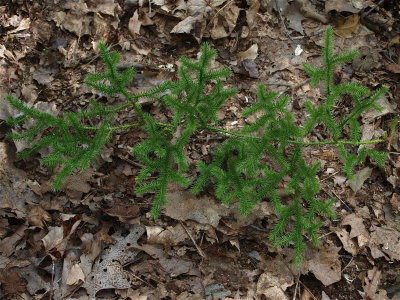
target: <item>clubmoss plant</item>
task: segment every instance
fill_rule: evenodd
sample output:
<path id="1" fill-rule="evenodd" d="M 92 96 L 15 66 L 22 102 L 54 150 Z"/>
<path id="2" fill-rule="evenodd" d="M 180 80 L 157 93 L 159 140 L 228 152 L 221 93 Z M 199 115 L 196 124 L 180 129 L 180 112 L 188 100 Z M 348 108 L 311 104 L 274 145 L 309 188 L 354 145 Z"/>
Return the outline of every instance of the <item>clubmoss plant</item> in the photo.
<path id="1" fill-rule="evenodd" d="M 322 53 L 323 67 L 319 69 L 307 64 L 303 65 L 314 86 L 321 82 L 325 85 L 325 95 L 317 107 L 310 102 L 305 103 L 307 116 L 305 123 L 299 126 L 288 106 L 290 99 L 287 95 L 281 96 L 259 84 L 257 90 L 258 102 L 246 108 L 242 113 L 244 117 L 261 112 L 262 116 L 238 131 L 228 131 L 216 126 L 218 111 L 228 98 L 236 94 L 236 90 L 223 88 L 223 79 L 231 75 L 230 69 L 211 70 L 210 65 L 217 52 L 207 44 L 203 44 L 198 61 L 181 58 L 177 81 L 168 81 L 147 92 L 131 95 L 126 88 L 135 74 L 132 68 L 120 73 L 116 68 L 121 56 L 116 52 L 110 52 L 104 43 L 99 43 L 100 55 L 106 66 L 105 72 L 87 75 L 85 83 L 100 92 L 109 95 L 122 95 L 127 102 L 111 108 L 93 101 L 89 110 L 75 113 L 67 113 L 61 118 L 37 111 L 10 95 L 5 98 L 12 107 L 20 112 L 19 116 L 8 120 L 9 125 L 17 126 L 32 118 L 35 124 L 20 133 L 7 135 L 12 139 L 26 139 L 33 143 L 32 147 L 19 153 L 20 157 L 27 157 L 45 147 L 50 148 L 50 154 L 42 158 L 42 164 L 51 167 L 61 166 L 53 181 L 53 190 L 59 190 L 66 177 L 77 171 L 87 168 L 116 131 L 142 127 L 149 138 L 133 146 L 132 153 L 144 165 L 136 179 L 136 193 L 141 194 L 151 192 L 155 193 L 151 212 L 153 217 L 158 217 L 162 208 L 167 202 L 167 187 L 169 182 L 176 182 L 185 187 L 189 187 L 188 164 L 185 151 L 190 138 L 203 129 L 227 137 L 217 149 L 210 164 L 199 160 L 197 164 L 199 175 L 191 187 L 192 193 L 197 194 L 208 184 L 214 185 L 215 196 L 226 205 L 238 200 L 241 213 L 247 215 L 259 201 L 271 201 L 278 219 L 269 237 L 277 247 L 294 246 L 294 262 L 298 265 L 306 248 L 306 236 L 314 245 L 318 245 L 318 230 L 323 224 L 324 218 L 337 218 L 331 207 L 334 200 L 323 201 L 318 197 L 320 186 L 317 174 L 321 164 L 308 164 L 303 155 L 305 147 L 328 145 L 335 145 L 343 162 L 343 168 L 348 177 L 353 177 L 354 168 L 368 156 L 382 166 L 388 154 L 365 147 L 357 150 L 360 145 L 380 143 L 386 140 L 361 141 L 360 114 L 367 109 L 380 109 L 377 100 L 388 91 L 384 86 L 372 92 L 358 83 L 335 84 L 333 79 L 336 66 L 350 61 L 358 54 L 354 50 L 337 55 L 332 54 L 333 30 L 327 29 Z M 161 103 L 174 113 L 169 123 L 160 123 L 151 115 L 143 111 L 138 98 L 150 98 Z M 138 121 L 133 124 L 116 125 L 115 116 L 121 111 L 131 108 Z M 317 124 L 323 125 L 330 137 L 327 141 L 305 142 Z M 354 103 L 349 113 L 345 115 L 337 114 L 335 103 L 345 95 L 349 96 Z M 86 126 L 88 118 L 96 126 Z"/>

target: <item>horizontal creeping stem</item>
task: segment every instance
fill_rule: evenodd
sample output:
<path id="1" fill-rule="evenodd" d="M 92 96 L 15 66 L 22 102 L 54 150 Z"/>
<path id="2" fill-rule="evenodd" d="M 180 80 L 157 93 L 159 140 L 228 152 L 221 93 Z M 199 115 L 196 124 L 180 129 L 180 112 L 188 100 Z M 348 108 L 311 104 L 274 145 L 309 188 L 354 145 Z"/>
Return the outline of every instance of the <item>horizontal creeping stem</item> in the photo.
<path id="1" fill-rule="evenodd" d="M 292 144 L 296 144 L 305 146 L 324 145 L 341 145 L 339 144 L 348 145 L 362 145 L 375 144 L 389 141 L 386 137 L 385 139 L 378 139 L 366 141 L 352 141 L 344 140 L 313 142 L 304 142 L 292 140 L 288 140 L 287 142 Z M 241 138 L 262 139 L 262 137 L 243 134 L 236 132 L 219 128 L 211 126 L 207 126 L 203 128 L 211 131 L 223 133 L 228 135 L 235 136 Z"/>
<path id="2" fill-rule="evenodd" d="M 130 128 L 141 127 L 143 126 L 143 123 L 131 123 L 129 124 L 124 124 L 122 125 L 109 127 L 108 129 L 112 131 L 122 130 Z M 166 128 L 172 128 L 174 127 L 170 124 L 158 122 L 159 123 L 156 123 L 158 126 Z M 83 126 L 84 129 L 89 130 L 97 130 L 100 128 L 96 126 Z"/>
<path id="3" fill-rule="evenodd" d="M 340 140 L 334 141 L 308 142 L 304 142 L 292 140 L 286 141 L 291 144 L 296 144 L 304 146 L 329 145 L 363 145 L 375 144 L 389 141 L 388 138 L 383 139 L 377 139 L 366 141 L 358 141 Z M 242 138 L 261 139 L 262 137 L 248 135 L 233 131 L 223 129 L 211 126 L 206 126 L 199 129 L 204 129 L 225 134 Z M 138 123 L 133 123 L 131 124 L 127 124 L 111 127 L 110 126 L 109 130 L 114 131 L 126 129 L 131 128 L 140 127 L 144 124 Z M 156 124 L 161 127 L 169 128 L 173 126 L 169 124 L 160 122 Z M 98 130 L 99 128 L 95 126 L 84 126 L 84 129 L 89 130 Z"/>

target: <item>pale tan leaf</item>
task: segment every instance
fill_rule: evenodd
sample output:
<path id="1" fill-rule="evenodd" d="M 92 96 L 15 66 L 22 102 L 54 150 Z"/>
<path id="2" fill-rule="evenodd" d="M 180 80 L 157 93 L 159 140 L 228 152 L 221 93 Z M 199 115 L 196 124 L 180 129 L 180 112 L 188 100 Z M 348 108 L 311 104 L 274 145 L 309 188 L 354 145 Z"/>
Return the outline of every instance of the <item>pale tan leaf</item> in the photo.
<path id="1" fill-rule="evenodd" d="M 69 285 L 77 285 L 85 281 L 85 277 L 83 272 L 79 264 L 75 263 L 76 264 L 73 264 L 66 280 L 66 284 Z"/>

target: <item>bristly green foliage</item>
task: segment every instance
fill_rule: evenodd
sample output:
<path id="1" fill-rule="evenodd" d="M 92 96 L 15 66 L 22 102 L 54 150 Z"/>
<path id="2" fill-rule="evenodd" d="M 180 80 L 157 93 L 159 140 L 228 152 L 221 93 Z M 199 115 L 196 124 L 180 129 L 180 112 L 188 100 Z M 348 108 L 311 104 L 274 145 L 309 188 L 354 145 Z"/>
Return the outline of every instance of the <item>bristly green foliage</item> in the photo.
<path id="1" fill-rule="evenodd" d="M 257 91 L 258 102 L 243 111 L 244 118 L 259 111 L 264 113 L 253 123 L 246 126 L 240 131 L 241 137 L 237 136 L 226 141 L 219 147 L 213 161 L 209 165 L 199 162 L 198 167 L 201 174 L 191 190 L 195 193 L 200 192 L 209 180 L 216 184 L 215 194 L 222 202 L 227 204 L 235 200 L 239 201 L 241 213 L 246 214 L 262 199 L 270 198 L 279 220 L 269 236 L 276 246 L 293 245 L 295 250 L 294 263 L 299 264 L 306 246 L 303 235 L 307 235 L 314 245 L 318 243 L 317 232 L 323 223 L 319 221 L 318 214 L 335 219 L 335 215 L 331 208 L 332 200 L 324 202 L 316 198 L 320 191 L 317 175 L 319 164 L 308 166 L 302 156 L 302 148 L 308 145 L 302 139 L 309 134 L 317 123 L 323 123 L 333 138 L 333 144 L 337 144 L 339 154 L 344 161 L 344 170 L 350 178 L 353 174 L 353 169 L 368 155 L 380 165 L 384 164 L 386 153 L 362 147 L 357 154 L 351 154 L 339 139 L 344 138 L 355 146 L 361 139 L 361 128 L 357 119 L 364 110 L 371 109 L 380 109 L 376 102 L 388 89 L 382 88 L 372 94 L 364 87 L 356 83 L 346 83 L 335 85 L 333 82 L 334 70 L 337 65 L 350 61 L 358 52 L 352 51 L 337 55 L 332 54 L 333 30 L 327 29 L 322 57 L 324 65 L 320 70 L 307 64 L 303 66 L 311 78 L 311 82 L 314 86 L 322 80 L 327 88 L 322 105 L 315 107 L 310 102 L 306 102 L 306 109 L 310 116 L 302 129 L 294 123 L 294 115 L 286 108 L 290 98 L 286 96 L 277 98 L 278 93 L 266 91 L 265 87 L 260 85 Z M 335 116 L 335 104 L 344 94 L 352 97 L 354 105 L 349 114 L 340 118 Z M 278 191 L 279 186 L 284 187 L 285 194 L 283 199 Z M 347 126 L 350 133 L 348 138 L 344 133 Z M 251 132 L 252 136 L 245 136 Z M 258 133 L 257 139 L 253 136 Z"/>
<path id="2" fill-rule="evenodd" d="M 10 118 L 7 122 L 11 125 L 20 125 L 32 118 L 36 123 L 24 132 L 19 134 L 8 134 L 9 139 L 24 139 L 34 143 L 34 146 L 19 153 L 19 157 L 27 157 L 46 147 L 50 147 L 51 153 L 41 160 L 42 164 L 54 168 L 61 165 L 62 167 L 55 176 L 52 187 L 56 191 L 60 189 L 66 178 L 78 170 L 83 170 L 89 167 L 92 160 L 98 156 L 102 148 L 111 138 L 113 130 L 111 126 L 116 113 L 126 107 L 127 105 L 112 108 L 108 108 L 95 101 L 90 102 L 91 108 L 85 111 L 77 113 L 66 113 L 64 118 L 57 118 L 50 114 L 41 112 L 27 106 L 19 100 L 10 95 L 5 98 L 12 107 L 21 112 L 22 116 L 15 118 Z M 131 81 L 134 75 L 134 69 L 128 69 L 122 73 L 118 72 L 116 66 L 120 59 L 120 54 L 116 52 L 110 52 L 104 44 L 99 43 L 100 56 L 105 64 L 107 69 L 104 73 L 90 74 L 86 77 L 85 83 L 103 93 L 111 95 L 116 94 L 122 94 L 131 102 L 137 114 L 142 115 L 141 108 L 133 101 L 137 96 L 129 95 L 126 89 L 127 84 Z M 84 126 L 84 119 L 92 118 L 98 127 L 90 127 Z M 146 93 L 151 95 L 152 91 Z"/>
<path id="3" fill-rule="evenodd" d="M 85 82 L 87 85 L 93 88 L 98 91 L 108 95 L 121 94 L 125 92 L 126 87 L 132 80 L 135 74 L 133 67 L 128 68 L 123 72 L 118 72 L 117 65 L 121 57 L 120 53 L 116 52 L 110 52 L 107 47 L 104 43 L 100 42 L 98 45 L 100 52 L 100 56 L 108 69 L 105 72 L 101 73 L 87 75 Z"/>
<path id="4" fill-rule="evenodd" d="M 223 203 L 228 204 L 238 199 L 241 213 L 245 215 L 249 213 L 257 203 L 264 199 L 269 198 L 278 217 L 278 221 L 273 230 L 270 237 L 278 247 L 293 244 L 295 249 L 295 263 L 299 264 L 306 245 L 302 234 L 308 234 L 313 244 L 317 244 L 317 232 L 323 223 L 319 221 L 318 214 L 332 218 L 336 217 L 330 207 L 333 201 L 324 202 L 319 200 L 315 197 L 320 191 L 317 175 L 319 164 L 308 167 L 302 156 L 302 145 L 293 146 L 291 142 L 302 139 L 302 131 L 294 122 L 293 114 L 287 109 L 288 97 L 284 96 L 277 99 L 277 92 L 267 92 L 264 86 L 259 84 L 257 94 L 259 102 L 242 111 L 246 117 L 259 111 L 264 113 L 256 122 L 244 127 L 240 132 L 244 134 L 262 131 L 261 137 L 255 138 L 251 136 L 229 139 L 219 147 L 212 163 L 206 166 L 202 161 L 198 165 L 201 175 L 191 190 L 195 193 L 200 192 L 209 180 L 214 180 L 216 187 L 216 195 Z M 285 187 L 283 198 L 291 200 L 282 200 L 282 194 L 278 192 L 280 185 Z M 291 178 L 287 183 L 284 178 Z M 265 160 L 273 162 L 268 164 Z"/>
<path id="5" fill-rule="evenodd" d="M 331 135 L 334 141 L 336 141 L 345 136 L 344 132 L 348 129 L 350 137 L 350 141 L 357 143 L 361 140 L 361 127 L 358 118 L 364 111 L 369 109 L 382 110 L 377 101 L 389 90 L 385 86 L 372 93 L 366 87 L 354 82 L 334 85 L 333 80 L 334 70 L 337 65 L 350 61 L 358 54 L 355 50 L 336 55 L 332 53 L 333 30 L 330 27 L 325 34 L 325 40 L 322 55 L 324 65 L 320 70 L 307 64 L 303 65 L 306 72 L 311 78 L 311 84 L 315 86 L 322 80 L 325 84 L 326 89 L 324 103 L 316 107 L 310 102 L 305 103 L 306 110 L 309 114 L 309 118 L 304 126 L 304 135 L 309 134 L 316 124 L 320 123 L 324 124 Z M 374 160 L 380 165 L 384 165 L 384 159 L 388 154 L 374 150 L 362 148 L 357 154 L 353 154 L 348 150 L 344 144 L 338 143 L 339 153 L 344 162 L 344 170 L 347 176 L 351 178 L 354 174 L 353 171 L 355 166 L 363 161 L 367 155 Z M 335 115 L 337 101 L 344 95 L 349 95 L 354 103 L 352 110 L 347 115 L 339 116 Z"/>
<path id="6" fill-rule="evenodd" d="M 256 114 L 263 114 L 254 123 L 246 125 L 238 133 L 215 127 L 218 111 L 228 98 L 236 94 L 235 89 L 224 89 L 222 80 L 231 74 L 229 69 L 211 70 L 210 65 L 217 52 L 206 43 L 201 47 L 200 56 L 196 62 L 181 57 L 177 81 L 168 81 L 144 93 L 133 95 L 128 92 L 127 87 L 135 74 L 133 68 L 118 73 L 119 54 L 108 50 L 105 44 L 99 43 L 100 56 L 107 67 L 103 73 L 88 75 L 84 82 L 98 91 L 110 95 L 122 94 L 128 102 L 111 109 L 92 101 L 92 109 L 77 113 L 66 113 L 62 119 L 29 107 L 10 95 L 6 97 L 11 106 L 20 112 L 19 116 L 8 120 L 9 125 L 18 126 L 32 119 L 35 124 L 21 133 L 8 135 L 13 139 L 26 139 L 33 143 L 33 147 L 18 154 L 22 157 L 29 156 L 45 147 L 50 147 L 50 154 L 42 159 L 42 163 L 51 167 L 62 166 L 53 183 L 53 189 L 58 190 L 67 176 L 80 169 L 85 169 L 109 140 L 115 130 L 134 127 L 130 124 L 113 127 L 114 116 L 123 109 L 132 108 L 149 138 L 134 146 L 132 152 L 144 166 L 136 178 L 136 193 L 141 194 L 151 192 L 155 193 L 151 213 L 154 218 L 159 216 L 163 205 L 167 203 L 168 183 L 175 182 L 186 188 L 189 183 L 186 173 L 189 167 L 185 151 L 191 137 L 202 129 L 231 135 L 216 150 L 210 164 L 200 161 L 197 165 L 200 174 L 192 186 L 193 193 L 198 194 L 210 182 L 215 185 L 215 196 L 225 204 L 238 202 L 242 214 L 246 215 L 261 201 L 270 200 L 277 216 L 277 221 L 269 237 L 277 247 L 289 245 L 294 248 L 294 263 L 299 266 L 309 238 L 313 245 L 318 245 L 318 231 L 326 218 L 335 219 L 331 200 L 323 201 L 318 198 L 320 187 L 317 175 L 320 163 L 310 164 L 303 157 L 304 147 L 328 144 L 337 146 L 339 155 L 343 160 L 345 173 L 351 178 L 356 166 L 368 156 L 380 165 L 384 165 L 386 154 L 360 145 L 377 143 L 385 140 L 361 141 L 360 115 L 367 109 L 379 109 L 378 100 L 388 89 L 380 88 L 373 92 L 358 83 L 333 84 L 335 67 L 351 60 L 358 54 L 354 51 L 333 55 L 333 30 L 327 29 L 322 54 L 323 67 L 319 69 L 307 64 L 303 65 L 314 86 L 321 82 L 325 84 L 325 94 L 319 106 L 306 101 L 307 120 L 303 126 L 296 125 L 294 114 L 288 109 L 290 97 L 266 90 L 261 84 L 257 89 L 258 102 L 245 109 L 242 114 L 246 117 Z M 173 113 L 172 119 L 166 123 L 157 122 L 153 116 L 144 112 L 136 100 L 143 97 L 150 98 L 168 107 Z M 332 139 L 327 141 L 304 142 L 317 124 L 323 124 Z M 348 115 L 341 115 L 336 107 L 338 102 L 346 94 L 354 102 Z M 97 126 L 84 126 L 87 118 L 94 120 Z"/>
<path id="7" fill-rule="evenodd" d="M 10 95 L 5 98 L 10 104 L 14 108 L 21 112 L 23 115 L 13 119 L 9 119 L 8 123 L 12 125 L 20 125 L 32 118 L 35 124 L 22 133 L 16 134 L 12 133 L 7 135 L 9 139 L 20 140 L 24 139 L 33 144 L 33 146 L 18 153 L 21 158 L 28 157 L 46 147 L 50 147 L 51 153 L 41 160 L 42 164 L 52 168 L 62 164 L 61 169 L 54 178 L 52 189 L 59 190 L 66 178 L 77 170 L 83 170 L 89 167 L 92 160 L 97 157 L 100 152 L 103 145 L 107 143 L 110 137 L 110 131 L 109 127 L 114 115 L 114 111 L 106 109 L 103 105 L 93 102 L 92 109 L 81 113 L 66 113 L 63 119 L 59 118 L 47 113 L 40 112 L 27 106 L 19 100 Z M 87 130 L 81 122 L 82 118 L 94 116 L 103 117 L 103 121 L 99 125 L 96 130 Z"/>
<path id="8" fill-rule="evenodd" d="M 153 217 L 159 217 L 161 206 L 166 204 L 166 191 L 168 182 L 176 182 L 183 186 L 187 186 L 189 181 L 182 172 L 188 171 L 188 163 L 184 152 L 184 148 L 192 135 L 198 128 L 217 120 L 216 114 L 226 99 L 235 94 L 235 90 L 223 88 L 222 79 L 230 75 L 231 71 L 227 69 L 215 70 L 208 70 L 212 60 L 216 55 L 216 51 L 207 44 L 204 44 L 201 49 L 199 61 L 194 62 L 184 58 L 180 59 L 181 65 L 178 71 L 179 76 L 178 80 L 168 84 L 169 92 L 158 99 L 174 111 L 173 119 L 168 129 L 163 131 L 157 125 L 153 118 L 148 115 L 145 116 L 145 129 L 149 138 L 133 148 L 133 154 L 145 165 L 137 178 L 137 183 L 141 183 L 148 177 L 155 173 L 159 174 L 158 179 L 149 181 L 136 188 L 136 193 L 142 193 L 152 191 L 156 193 L 151 212 Z"/>

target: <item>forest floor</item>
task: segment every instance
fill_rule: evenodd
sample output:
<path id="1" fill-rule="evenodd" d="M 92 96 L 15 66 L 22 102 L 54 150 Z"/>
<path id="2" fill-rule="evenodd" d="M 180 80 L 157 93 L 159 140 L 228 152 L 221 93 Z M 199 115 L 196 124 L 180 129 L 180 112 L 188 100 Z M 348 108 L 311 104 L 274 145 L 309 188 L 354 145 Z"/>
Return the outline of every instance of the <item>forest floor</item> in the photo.
<path id="1" fill-rule="evenodd" d="M 400 90 L 400 4 L 397 0 L 335 1 L 239 0 L 163 0 L 33 1 L 13 0 L 0 3 L 0 299 L 178 299 L 400 299 L 400 134 L 390 131 L 391 123 L 399 122 Z M 276 219 L 266 198 L 247 218 L 239 216 L 237 206 L 224 208 L 208 193 L 196 198 L 187 191 L 173 187 L 168 192 L 169 201 L 158 220 L 150 217 L 152 194 L 134 195 L 135 179 L 141 166 L 129 150 L 147 136 L 140 129 L 120 131 L 104 149 L 91 168 L 70 177 L 58 193 L 51 192 L 52 171 L 39 164 L 44 151 L 26 160 L 19 159 L 15 153 L 30 146 L 24 141 L 9 141 L 4 136 L 12 130 L 4 121 L 15 114 L 3 99 L 8 92 L 40 110 L 56 114 L 85 109 L 92 98 L 109 105 L 119 104 L 123 99 L 101 95 L 83 84 L 84 76 L 104 68 L 94 46 L 102 40 L 122 54 L 124 66 L 134 66 L 138 73 L 128 90 L 134 94 L 176 77 L 177 59 L 182 56 L 196 59 L 202 42 L 208 42 L 219 52 L 213 67 L 230 67 L 234 75 L 226 80 L 226 87 L 236 87 L 239 92 L 224 105 L 218 116 L 220 127 L 236 131 L 246 122 L 240 112 L 255 100 L 256 85 L 262 83 L 266 88 L 291 95 L 291 108 L 301 124 L 305 121 L 304 103 L 307 99 L 317 104 L 323 93 L 320 89 L 311 87 L 301 65 L 305 62 L 319 66 L 323 33 L 327 27 L 335 27 L 334 53 L 358 49 L 360 57 L 336 71 L 335 82 L 356 81 L 373 90 L 383 85 L 389 86 L 389 92 L 380 102 L 383 112 L 369 111 L 361 116 L 363 140 L 376 139 L 391 135 L 388 143 L 376 145 L 376 149 L 389 151 L 389 157 L 383 169 L 368 160 L 358 167 L 355 179 L 349 181 L 342 171 L 342 164 L 332 146 L 310 148 L 307 157 L 323 165 L 318 174 L 322 190 L 320 199 L 335 199 L 336 221 L 326 221 L 320 231 L 320 248 L 309 247 L 300 268 L 293 267 L 291 247 L 279 249 L 273 247 L 267 236 Z M 209 158 L 221 140 L 205 132 L 192 138 L 187 153 L 195 177 L 195 161 Z M 171 113 L 158 103 L 150 100 L 142 103 L 144 109 L 162 121 L 168 120 Z M 132 122 L 132 113 L 123 111 L 116 121 L 121 124 Z M 347 100 L 343 99 L 338 105 L 338 111 L 346 111 Z M 324 129 L 317 127 L 314 133 L 324 136 Z"/>

